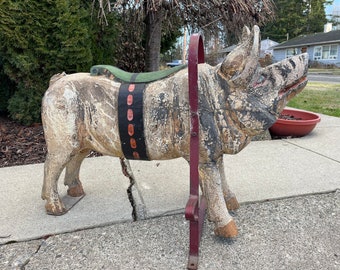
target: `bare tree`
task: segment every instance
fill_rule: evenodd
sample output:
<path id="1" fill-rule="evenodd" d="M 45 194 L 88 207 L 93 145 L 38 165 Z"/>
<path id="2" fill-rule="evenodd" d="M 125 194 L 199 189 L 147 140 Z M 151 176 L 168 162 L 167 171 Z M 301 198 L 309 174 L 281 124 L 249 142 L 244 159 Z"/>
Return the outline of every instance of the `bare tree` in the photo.
<path id="1" fill-rule="evenodd" d="M 251 26 L 255 24 L 261 25 L 265 22 L 273 18 L 273 5 L 272 0 L 185 0 L 181 1 L 175 0 L 119 0 L 110 2 L 110 0 L 97 0 L 101 6 L 101 10 L 99 14 L 102 23 L 105 23 L 105 6 L 114 10 L 120 13 L 124 19 L 131 23 L 130 16 L 134 17 L 134 21 L 135 25 L 128 25 L 129 29 L 124 29 L 124 31 L 129 30 L 136 35 L 141 34 L 135 31 L 143 31 L 145 38 L 145 69 L 148 71 L 158 70 L 161 39 L 162 35 L 162 31 L 171 31 L 173 25 L 174 17 L 176 22 L 180 21 L 182 26 L 186 26 L 193 31 L 201 30 L 214 32 L 221 31 L 227 31 L 241 34 L 244 25 Z"/>

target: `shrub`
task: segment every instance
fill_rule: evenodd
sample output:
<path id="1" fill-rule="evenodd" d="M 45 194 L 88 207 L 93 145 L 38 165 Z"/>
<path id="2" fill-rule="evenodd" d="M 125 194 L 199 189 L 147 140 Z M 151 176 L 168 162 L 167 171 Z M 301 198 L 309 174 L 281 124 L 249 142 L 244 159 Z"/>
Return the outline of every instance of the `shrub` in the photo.
<path id="1" fill-rule="evenodd" d="M 93 56 L 91 49 L 96 47 L 93 43 L 98 41 L 91 38 L 97 29 L 91 19 L 91 6 L 80 0 L 56 0 L 36 1 L 24 0 L 16 1 L 0 1 L 0 53 L 2 64 L 0 76 L 4 76 L 15 84 L 15 93 L 10 89 L 1 87 L 0 91 L 1 97 L 5 96 L 1 104 L 0 111 L 8 104 L 7 108 L 12 118 L 26 124 L 40 121 L 40 111 L 41 99 L 48 86 L 49 80 L 52 75 L 64 71 L 68 73 L 83 71 L 88 71 L 93 62 Z M 99 51 L 93 55 L 99 55 Z"/>
<path id="2" fill-rule="evenodd" d="M 32 124 L 32 123 L 40 121 L 40 108 L 42 96 L 37 94 L 32 91 L 20 90 L 15 92 L 13 96 L 9 100 L 8 105 L 8 109 L 10 113 L 10 117 L 19 121 L 23 124 L 28 125 Z"/>
<path id="3" fill-rule="evenodd" d="M 2 63 L 2 59 L 0 56 L 0 113 L 2 114 L 7 113 L 8 101 L 10 98 L 14 93 L 15 89 L 15 85 L 8 77 L 4 72 Z"/>

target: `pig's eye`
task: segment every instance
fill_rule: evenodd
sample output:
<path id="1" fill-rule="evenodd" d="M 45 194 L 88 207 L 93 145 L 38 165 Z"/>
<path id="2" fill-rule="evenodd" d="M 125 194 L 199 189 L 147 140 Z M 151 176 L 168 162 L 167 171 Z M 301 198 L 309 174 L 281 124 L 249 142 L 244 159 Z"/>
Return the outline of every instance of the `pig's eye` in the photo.
<path id="1" fill-rule="evenodd" d="M 262 84 L 265 80 L 266 79 L 265 76 L 262 75 L 258 78 L 257 83 L 258 84 Z"/>
<path id="2" fill-rule="evenodd" d="M 257 80 L 253 83 L 253 87 L 255 88 L 257 87 L 261 87 L 264 83 L 266 81 L 266 77 L 264 75 L 260 75 Z"/>

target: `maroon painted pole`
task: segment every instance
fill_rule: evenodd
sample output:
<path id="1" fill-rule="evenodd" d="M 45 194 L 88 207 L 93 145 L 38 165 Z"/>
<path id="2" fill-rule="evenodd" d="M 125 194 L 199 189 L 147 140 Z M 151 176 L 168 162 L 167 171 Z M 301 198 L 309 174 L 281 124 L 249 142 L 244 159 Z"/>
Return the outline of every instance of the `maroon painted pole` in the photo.
<path id="1" fill-rule="evenodd" d="M 199 119 L 198 106 L 199 102 L 198 87 L 198 63 L 204 63 L 204 53 L 203 40 L 200 34 L 193 34 L 190 38 L 189 48 L 188 63 L 189 89 L 189 99 L 191 124 L 190 149 L 190 192 L 189 199 L 186 206 L 185 213 L 186 219 L 190 221 L 190 234 L 189 238 L 190 242 L 189 249 L 188 269 L 197 269 L 198 265 L 199 251 L 199 246 L 204 219 L 206 206 L 205 198 L 203 196 L 199 197 L 199 175 L 198 171 L 199 161 Z"/>

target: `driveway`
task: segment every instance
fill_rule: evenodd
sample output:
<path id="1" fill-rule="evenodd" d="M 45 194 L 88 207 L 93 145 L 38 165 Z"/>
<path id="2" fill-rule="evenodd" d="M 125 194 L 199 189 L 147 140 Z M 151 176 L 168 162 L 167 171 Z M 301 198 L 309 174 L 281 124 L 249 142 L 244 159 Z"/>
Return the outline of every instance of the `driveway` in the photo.
<path id="1" fill-rule="evenodd" d="M 329 83 L 340 84 L 340 76 L 338 75 L 334 75 L 326 73 L 322 74 L 323 73 L 309 73 L 308 76 L 308 80 L 312 82 L 322 82 Z"/>

